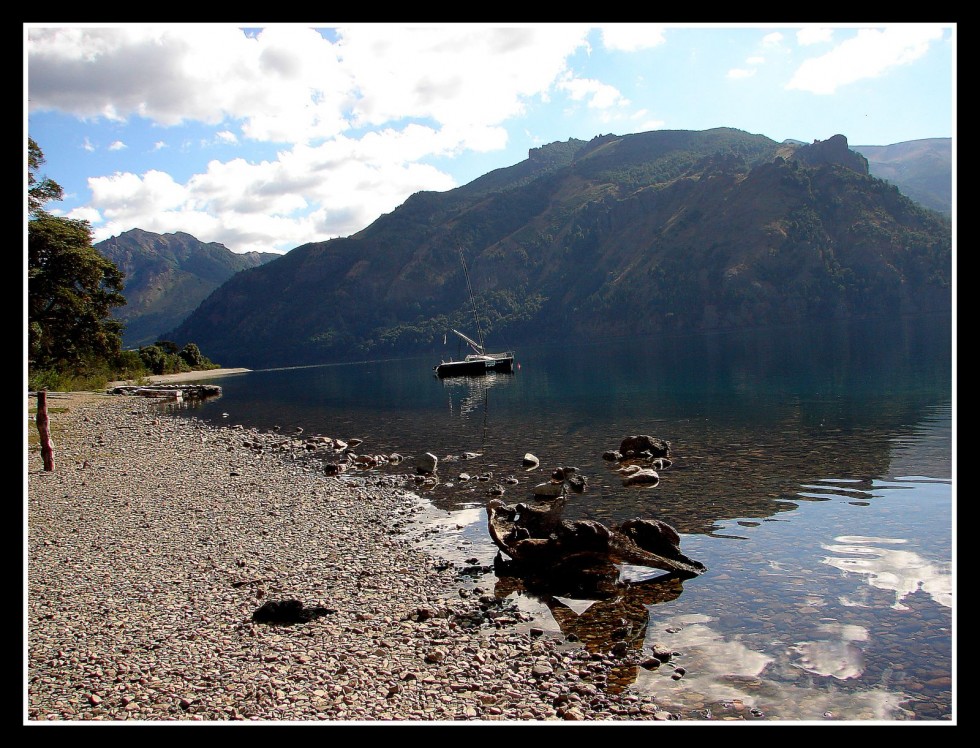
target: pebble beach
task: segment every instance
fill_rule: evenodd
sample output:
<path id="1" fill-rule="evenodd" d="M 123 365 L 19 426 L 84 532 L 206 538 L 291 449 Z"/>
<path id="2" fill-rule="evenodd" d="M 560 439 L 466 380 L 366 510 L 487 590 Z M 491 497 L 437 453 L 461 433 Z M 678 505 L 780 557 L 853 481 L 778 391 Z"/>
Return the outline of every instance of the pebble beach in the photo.
<path id="1" fill-rule="evenodd" d="M 170 415 L 151 399 L 122 395 L 49 393 L 47 398 L 54 443 L 55 470 L 45 472 L 38 446 L 26 446 L 26 603 L 25 724 L 72 721 L 325 723 L 338 724 L 511 724 L 674 720 L 649 695 L 603 688 L 608 673 L 623 663 L 614 653 L 588 652 L 579 644 L 516 624 L 521 615 L 462 575 L 460 567 L 423 549 L 417 538 L 425 531 L 420 497 L 407 486 L 328 475 L 316 460 L 298 460 L 294 451 L 272 448 L 278 435 L 261 435 Z M 32 430 L 36 398 L 28 396 L 28 428 Z"/>

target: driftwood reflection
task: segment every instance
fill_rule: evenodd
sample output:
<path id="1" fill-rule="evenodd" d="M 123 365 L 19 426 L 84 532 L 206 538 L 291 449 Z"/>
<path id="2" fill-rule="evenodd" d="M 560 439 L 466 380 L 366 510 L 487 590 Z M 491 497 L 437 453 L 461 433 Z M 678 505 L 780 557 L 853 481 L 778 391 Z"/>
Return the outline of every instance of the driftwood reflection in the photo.
<path id="1" fill-rule="evenodd" d="M 496 597 L 502 598 L 515 594 L 525 594 L 538 600 L 548 607 L 561 632 L 567 640 L 581 642 L 588 652 L 611 660 L 613 664 L 595 677 L 596 683 L 610 693 L 619 693 L 635 681 L 641 668 L 656 668 L 670 659 L 670 653 L 655 647 L 651 651 L 644 648 L 651 606 L 677 599 L 683 591 L 683 580 L 692 576 L 684 573 L 668 573 L 649 579 L 633 582 L 620 580 L 620 569 L 614 564 L 597 565 L 575 568 L 568 566 L 556 572 L 542 570 L 532 573 L 499 555 L 494 563 L 498 579 L 494 592 Z"/>

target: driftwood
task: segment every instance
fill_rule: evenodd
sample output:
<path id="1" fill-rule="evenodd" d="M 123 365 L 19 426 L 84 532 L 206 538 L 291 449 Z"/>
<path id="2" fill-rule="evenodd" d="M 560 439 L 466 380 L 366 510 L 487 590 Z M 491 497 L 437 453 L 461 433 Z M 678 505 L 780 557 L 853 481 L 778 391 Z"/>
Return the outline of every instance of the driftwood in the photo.
<path id="1" fill-rule="evenodd" d="M 179 401 L 186 399 L 202 399 L 222 395 L 222 389 L 219 385 L 207 384 L 173 384 L 169 385 L 121 385 L 107 390 L 107 394 L 131 395 L 155 398 L 173 399 Z"/>
<path id="2" fill-rule="evenodd" d="M 700 575 L 707 569 L 703 564 L 687 557 L 679 549 L 679 536 L 672 526 L 658 520 L 632 519 L 610 528 L 594 520 L 567 521 L 560 518 L 566 499 L 564 495 L 542 506 L 533 506 L 523 503 L 508 505 L 498 498 L 487 503 L 489 533 L 496 546 L 519 565 L 529 568 L 548 566 L 552 568 L 565 567 L 584 567 L 623 563 L 656 568 L 686 576 Z"/>
<path id="3" fill-rule="evenodd" d="M 53 446 L 50 434 L 50 427 L 49 416 L 47 406 L 47 393 L 44 389 L 37 392 L 37 408 L 36 423 L 39 434 L 41 454 L 45 472 L 50 472 L 54 471 L 54 463 Z"/>

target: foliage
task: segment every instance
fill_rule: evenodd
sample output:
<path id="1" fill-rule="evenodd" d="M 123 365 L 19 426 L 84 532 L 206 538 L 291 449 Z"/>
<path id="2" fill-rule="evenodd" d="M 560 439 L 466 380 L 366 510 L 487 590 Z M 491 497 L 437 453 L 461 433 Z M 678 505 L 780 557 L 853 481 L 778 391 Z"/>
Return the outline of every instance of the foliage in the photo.
<path id="1" fill-rule="evenodd" d="M 193 370 L 197 371 L 218 368 L 218 365 L 213 363 L 201 353 L 200 349 L 196 343 L 187 343 L 179 352 L 179 357 Z"/>
<path id="2" fill-rule="evenodd" d="M 31 389 L 67 390 L 101 388 L 109 380 L 139 378 L 158 367 L 166 371 L 189 371 L 193 367 L 184 359 L 191 359 L 197 368 L 216 368 L 200 352 L 196 345 L 180 350 L 171 342 L 172 354 L 160 350 L 162 361 L 153 360 L 152 368 L 139 353 L 121 350 L 122 322 L 112 317 L 113 310 L 127 303 L 122 293 L 124 276 L 117 266 L 93 247 L 91 227 L 87 221 L 54 216 L 43 209 L 48 201 L 62 199 L 62 190 L 56 182 L 39 176 L 38 171 L 44 162 L 43 153 L 35 140 L 28 138 L 28 281 L 27 285 L 28 385 Z"/>
<path id="3" fill-rule="evenodd" d="M 91 245 L 91 231 L 87 222 L 57 217 L 39 211 L 28 223 L 28 295 L 29 351 L 32 364 L 42 368 L 77 369 L 93 359 L 110 359 L 120 351 L 122 324 L 110 317 L 112 309 L 126 302 L 121 293 L 123 278 L 115 265 L 100 255 Z"/>
<path id="4" fill-rule="evenodd" d="M 122 351 L 112 360 L 91 359 L 85 366 L 74 369 L 33 368 L 29 371 L 27 385 L 29 391 L 36 391 L 44 389 L 51 391 L 90 391 L 103 389 L 108 381 L 131 380 L 137 381 L 146 377 L 148 372 L 136 351 Z"/>
<path id="5" fill-rule="evenodd" d="M 158 341 L 156 344 L 140 348 L 138 354 L 143 365 L 152 374 L 161 375 L 220 368 L 203 355 L 196 343 L 188 343 L 182 349 L 178 349 L 177 345 L 171 341 Z"/>
<path id="6" fill-rule="evenodd" d="M 29 138 L 28 147 L 28 196 L 29 214 L 34 217 L 48 201 L 55 200 L 61 200 L 63 196 L 63 190 L 57 183 L 46 177 L 39 177 L 37 173 L 44 161 L 43 153 L 33 138 Z"/>

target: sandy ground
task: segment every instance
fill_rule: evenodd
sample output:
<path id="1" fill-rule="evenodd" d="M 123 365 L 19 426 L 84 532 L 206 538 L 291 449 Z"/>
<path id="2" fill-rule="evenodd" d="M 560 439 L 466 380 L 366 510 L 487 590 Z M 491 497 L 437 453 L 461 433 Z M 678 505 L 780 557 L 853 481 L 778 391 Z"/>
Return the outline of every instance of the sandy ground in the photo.
<path id="1" fill-rule="evenodd" d="M 221 368 L 204 371 L 198 371 L 164 375 L 152 375 L 145 378 L 152 384 L 163 384 L 195 381 L 251 372 L 246 368 Z M 135 384 L 134 379 L 121 381 L 109 382 L 106 388 Z"/>

